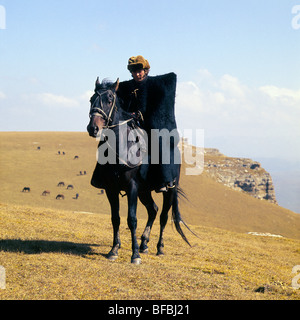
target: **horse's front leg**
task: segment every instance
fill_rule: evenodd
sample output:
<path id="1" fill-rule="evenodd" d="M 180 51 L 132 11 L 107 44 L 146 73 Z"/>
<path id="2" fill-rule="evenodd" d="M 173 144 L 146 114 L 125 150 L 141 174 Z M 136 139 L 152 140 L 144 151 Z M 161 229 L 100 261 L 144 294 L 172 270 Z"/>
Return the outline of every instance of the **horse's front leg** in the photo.
<path id="1" fill-rule="evenodd" d="M 139 248 L 136 235 L 137 221 L 136 212 L 137 208 L 138 190 L 136 182 L 132 179 L 129 184 L 129 187 L 127 191 L 128 205 L 128 226 L 131 232 L 132 242 L 132 252 L 131 263 L 136 264 L 140 264 L 141 262 L 141 258 L 139 254 Z"/>
<path id="2" fill-rule="evenodd" d="M 119 195 L 118 191 L 112 191 L 106 190 L 106 192 L 111 208 L 111 219 L 113 227 L 113 234 L 114 232 L 113 241 L 113 246 L 110 252 L 108 253 L 107 258 L 112 261 L 116 260 L 118 257 L 118 250 L 121 246 L 120 236 L 119 229 L 120 224 L 119 207 Z"/>

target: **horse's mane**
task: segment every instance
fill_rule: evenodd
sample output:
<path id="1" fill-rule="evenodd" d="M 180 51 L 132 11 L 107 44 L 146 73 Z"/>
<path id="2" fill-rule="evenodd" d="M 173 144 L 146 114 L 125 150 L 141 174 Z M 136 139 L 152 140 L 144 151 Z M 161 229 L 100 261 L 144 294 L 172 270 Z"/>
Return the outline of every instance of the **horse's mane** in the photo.
<path id="1" fill-rule="evenodd" d="M 99 90 L 104 90 L 112 88 L 110 87 L 115 83 L 112 81 L 108 78 L 104 78 L 99 86 L 97 86 L 98 91 Z"/>

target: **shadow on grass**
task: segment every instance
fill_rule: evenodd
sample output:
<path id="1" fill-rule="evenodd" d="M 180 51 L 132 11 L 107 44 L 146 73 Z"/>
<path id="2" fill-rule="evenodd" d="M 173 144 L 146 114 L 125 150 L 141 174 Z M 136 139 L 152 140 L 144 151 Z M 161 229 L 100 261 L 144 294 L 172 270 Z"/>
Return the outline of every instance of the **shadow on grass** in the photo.
<path id="1" fill-rule="evenodd" d="M 94 246 L 100 246 L 95 244 L 90 244 L 67 242 L 56 241 L 40 240 L 31 240 L 9 239 L 4 240 L 0 240 L 0 251 L 11 252 L 21 252 L 27 254 L 53 253 L 63 253 L 77 255 L 91 255 L 96 254 L 91 247 Z"/>

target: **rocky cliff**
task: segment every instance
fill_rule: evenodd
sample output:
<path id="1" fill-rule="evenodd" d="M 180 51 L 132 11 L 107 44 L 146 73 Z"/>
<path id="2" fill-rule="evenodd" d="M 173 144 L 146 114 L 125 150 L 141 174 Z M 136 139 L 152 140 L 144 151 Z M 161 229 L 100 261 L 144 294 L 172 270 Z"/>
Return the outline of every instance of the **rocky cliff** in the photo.
<path id="1" fill-rule="evenodd" d="M 237 191 L 245 192 L 254 197 L 259 199 L 264 200 L 277 204 L 274 187 L 271 176 L 266 170 L 261 167 L 260 163 L 246 158 L 238 158 L 228 157 L 219 152 L 217 149 L 205 148 L 204 153 L 204 171 L 208 173 L 211 178 Z"/>

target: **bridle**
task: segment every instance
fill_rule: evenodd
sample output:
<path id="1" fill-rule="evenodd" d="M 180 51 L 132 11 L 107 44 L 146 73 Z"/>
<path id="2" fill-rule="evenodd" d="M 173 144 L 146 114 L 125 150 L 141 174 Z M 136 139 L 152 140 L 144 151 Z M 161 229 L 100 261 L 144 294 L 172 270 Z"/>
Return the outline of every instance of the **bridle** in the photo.
<path id="1" fill-rule="evenodd" d="M 115 108 L 115 110 L 117 110 L 116 101 L 116 93 L 114 93 L 110 90 L 106 90 L 101 93 L 98 91 L 96 91 L 97 97 L 93 103 L 91 107 L 90 114 L 89 113 L 90 118 L 93 116 L 99 116 L 104 120 L 106 121 L 106 126 L 103 127 L 107 129 L 108 129 L 116 127 L 121 125 L 126 124 L 133 120 L 133 118 L 129 119 L 114 125 L 109 125 L 109 124 L 112 120 L 112 114 Z M 102 95 L 108 92 L 109 91 L 111 91 L 113 95 L 113 103 L 108 115 L 104 110 L 102 100 Z M 95 106 L 95 105 L 99 99 L 100 107 L 100 108 Z"/>
<path id="2" fill-rule="evenodd" d="M 106 128 L 109 128 L 109 124 L 112 120 L 112 114 L 114 109 L 116 109 L 116 93 L 114 93 L 110 90 L 107 90 L 101 93 L 98 91 L 94 92 L 98 95 L 97 96 L 91 107 L 90 114 L 90 118 L 93 116 L 99 116 L 106 121 Z M 113 95 L 113 103 L 111 108 L 110 109 L 109 114 L 107 114 L 104 110 L 102 100 L 102 95 L 106 94 L 109 91 L 111 91 Z M 100 104 L 100 108 L 95 106 L 96 104 L 98 100 Z"/>
<path id="3" fill-rule="evenodd" d="M 106 123 L 106 125 L 102 128 L 106 129 L 117 128 L 115 127 L 121 126 L 130 122 L 134 120 L 134 118 L 133 117 L 123 121 L 116 124 L 108 125 L 113 121 L 112 116 L 114 109 L 117 111 L 116 101 L 117 99 L 116 93 L 109 89 L 102 92 L 96 91 L 94 92 L 97 96 L 91 106 L 91 107 L 89 115 L 91 119 L 94 116 L 98 116 L 102 118 Z M 108 114 L 104 111 L 102 99 L 102 95 L 103 95 L 110 91 L 112 93 L 113 97 L 113 101 L 112 105 Z M 106 141 L 106 143 L 111 150 L 116 153 L 117 156 L 121 164 L 122 164 L 130 168 L 134 168 L 141 165 L 142 161 L 141 159 L 138 164 L 132 165 L 120 158 L 119 155 L 114 148 L 110 145 L 108 141 Z M 100 106 L 101 107 L 96 106 L 97 102 L 99 102 Z M 140 128 L 136 127 L 135 128 L 136 130 L 140 130 Z M 143 119 L 141 112 L 140 114 L 142 119 Z"/>

